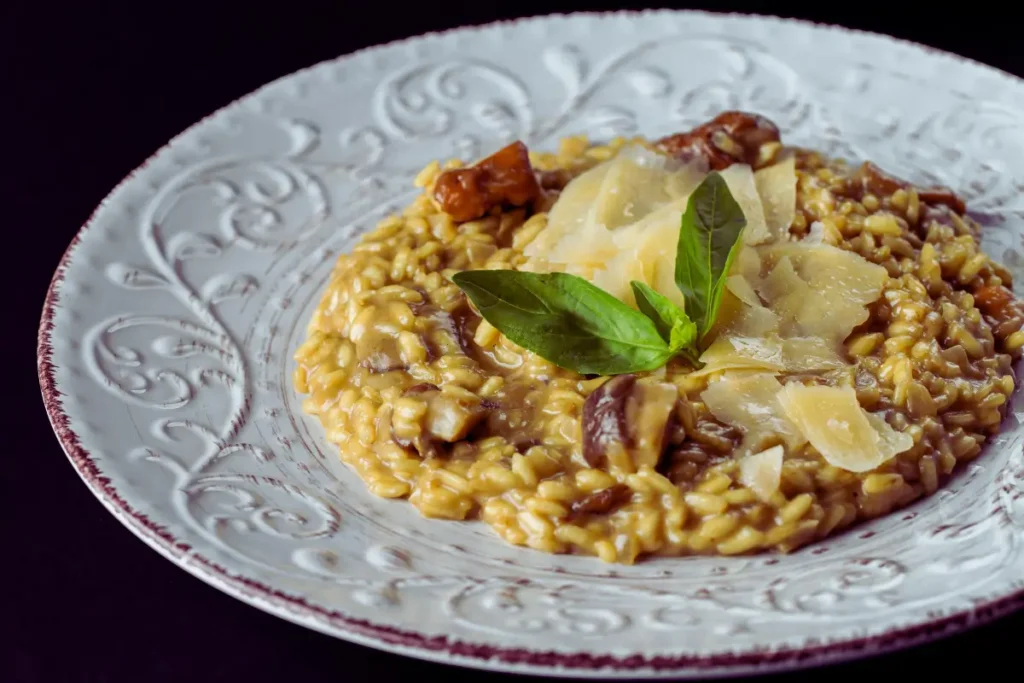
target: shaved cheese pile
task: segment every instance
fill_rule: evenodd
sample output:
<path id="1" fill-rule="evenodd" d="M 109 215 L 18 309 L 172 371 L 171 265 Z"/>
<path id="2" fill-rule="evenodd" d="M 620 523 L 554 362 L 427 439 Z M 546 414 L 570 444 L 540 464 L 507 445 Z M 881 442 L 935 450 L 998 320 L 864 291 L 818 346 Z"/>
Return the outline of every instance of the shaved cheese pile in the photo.
<path id="1" fill-rule="evenodd" d="M 744 373 L 725 373 L 719 380 L 710 383 L 701 395 L 701 399 L 715 418 L 723 422 L 741 428 L 745 435 L 740 449 L 749 452 L 752 444 L 756 444 L 764 434 L 780 436 L 790 448 L 796 448 L 806 443 L 806 438 L 789 419 L 776 398 L 782 386 L 773 374 L 764 372 Z"/>
<path id="2" fill-rule="evenodd" d="M 740 474 L 739 479 L 741 483 L 749 488 L 763 501 L 767 501 L 780 487 L 783 462 L 784 458 L 784 449 L 780 444 L 756 454 L 749 455 L 741 459 L 739 464 Z"/>
<path id="3" fill-rule="evenodd" d="M 824 243 L 774 242 L 756 248 L 745 247 L 738 256 L 734 273 L 730 277 L 713 333 L 713 341 L 701 357 L 706 366 L 699 372 L 709 374 L 732 369 L 757 368 L 779 372 L 815 372 L 838 368 L 847 364 L 841 353 L 841 346 L 853 329 L 868 319 L 867 305 L 879 298 L 888 276 L 884 268 L 869 262 L 859 255 Z"/>
<path id="4" fill-rule="evenodd" d="M 778 393 L 777 398 L 787 416 L 811 445 L 833 466 L 855 473 L 863 473 L 874 469 L 913 446 L 913 440 L 909 435 L 895 431 L 885 420 L 864 410 L 858 403 L 855 390 L 850 387 L 806 386 L 797 383 L 789 383 Z"/>
<path id="5" fill-rule="evenodd" d="M 682 307 L 685 302 L 674 281 L 675 260 L 680 224 L 690 196 L 706 175 L 696 167 L 638 145 L 625 146 L 616 156 L 570 181 L 549 213 L 546 228 L 523 250 L 528 260 L 523 269 L 534 271 L 563 271 L 582 276 L 633 307 L 636 303 L 629 282 L 636 279 L 652 287 Z M 790 161 L 755 172 L 747 165 L 735 164 L 720 173 L 748 221 L 743 234 L 744 245 L 764 244 L 787 231 L 795 211 L 795 166 Z"/>
<path id="6" fill-rule="evenodd" d="M 681 207 L 673 204 L 656 211 L 637 223 L 622 229 L 614 235 L 614 240 L 620 251 L 593 273 L 592 282 L 620 299 L 632 305 L 634 301 L 629 280 L 641 281 L 670 298 L 677 306 L 684 307 L 684 298 L 675 283 L 675 257 L 681 215 L 685 208 L 685 199 Z"/>
<path id="7" fill-rule="evenodd" d="M 809 245 L 798 242 L 774 244 L 761 250 L 762 266 L 769 273 L 755 287 L 773 310 L 783 318 L 783 333 L 820 337 L 838 344 L 845 340 L 855 327 L 866 321 L 869 315 L 867 305 L 878 299 L 888 278 L 886 268 L 869 262 L 858 254 L 825 244 Z"/>
<path id="8" fill-rule="evenodd" d="M 670 207 L 664 218 L 669 219 L 678 207 L 671 253 L 678 238 L 679 220 L 689 195 L 700 183 L 702 175 L 691 166 L 684 165 L 669 157 L 635 145 L 624 148 L 612 159 L 585 172 L 568 184 L 549 213 L 547 227 L 523 250 L 526 256 L 540 265 L 559 264 L 566 270 L 593 279 L 594 272 L 608 267 L 620 273 L 624 290 L 629 290 L 629 278 L 647 280 L 636 276 L 646 270 L 653 273 L 658 263 L 661 249 L 652 250 L 658 243 L 649 232 L 659 227 L 659 209 Z M 626 226 L 632 226 L 646 217 L 646 230 L 629 230 L 623 235 L 615 234 Z"/>

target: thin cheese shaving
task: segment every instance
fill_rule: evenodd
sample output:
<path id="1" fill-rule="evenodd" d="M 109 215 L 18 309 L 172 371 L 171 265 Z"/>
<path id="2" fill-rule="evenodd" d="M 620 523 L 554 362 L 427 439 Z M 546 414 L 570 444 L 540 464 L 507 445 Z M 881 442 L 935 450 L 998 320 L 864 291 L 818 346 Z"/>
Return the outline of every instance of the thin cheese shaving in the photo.
<path id="1" fill-rule="evenodd" d="M 630 280 L 638 280 L 661 292 L 681 308 L 685 305 L 682 294 L 675 285 L 674 270 L 675 244 L 678 240 L 679 226 L 678 216 L 669 216 L 659 213 L 662 218 L 661 222 L 654 220 L 646 220 L 642 223 L 623 228 L 619 232 L 629 232 L 628 239 L 616 234 L 617 241 L 631 244 L 631 248 L 623 248 L 595 271 L 592 280 L 594 284 L 634 307 L 635 301 L 630 284 Z"/>
<path id="2" fill-rule="evenodd" d="M 695 377 L 731 370 L 758 369 L 780 373 L 785 370 L 785 361 L 780 346 L 773 340 L 765 338 L 730 336 L 723 335 L 714 340 L 699 358 L 705 366 L 691 374 Z"/>
<path id="3" fill-rule="evenodd" d="M 913 447 L 913 440 L 909 435 L 895 431 L 880 417 L 867 413 L 858 403 L 855 390 L 850 387 L 808 386 L 797 383 L 788 383 L 778 394 L 778 400 L 786 415 L 813 447 L 833 466 L 855 473 L 868 472 L 880 466 L 896 455 Z"/>
<path id="4" fill-rule="evenodd" d="M 742 302 L 750 306 L 762 306 L 761 302 L 753 288 L 743 275 L 735 274 L 729 276 L 726 281 L 726 286 L 730 292 L 736 296 Z"/>
<path id="5" fill-rule="evenodd" d="M 741 483 L 749 488 L 763 501 L 767 501 L 779 489 L 781 482 L 782 467 L 784 458 L 784 450 L 781 445 L 777 445 L 755 454 L 748 455 L 740 460 L 739 465 L 740 474 L 739 479 Z"/>
<path id="6" fill-rule="evenodd" d="M 746 220 L 746 226 L 743 233 L 743 242 L 748 245 L 755 245 L 763 243 L 771 239 L 772 235 L 766 222 L 764 210 L 751 167 L 744 164 L 733 164 L 719 173 L 728 185 L 731 194 L 741 209 Z"/>
<path id="7" fill-rule="evenodd" d="M 712 342 L 701 357 L 705 374 L 741 367 L 761 367 L 790 372 L 814 372 L 838 368 L 848 364 L 844 357 L 842 345 L 853 329 L 869 317 L 867 305 L 879 298 L 888 276 L 885 269 L 869 262 L 859 255 L 824 244 L 777 242 L 755 247 L 743 247 L 737 256 L 733 272 L 728 279 L 718 317 L 709 337 Z"/>
<path id="8" fill-rule="evenodd" d="M 777 398 L 782 386 L 773 374 L 762 372 L 729 372 L 710 384 L 701 394 L 701 399 L 716 418 L 724 423 L 740 428 L 744 434 L 741 450 L 748 452 L 759 444 L 765 435 L 777 436 L 783 439 L 790 448 L 796 448 L 807 441 L 786 415 Z"/>
<path id="9" fill-rule="evenodd" d="M 552 256 L 551 252 L 566 235 L 575 235 L 583 229 L 589 215 L 589 208 L 594 204 L 604 179 L 610 168 L 610 164 L 604 163 L 589 169 L 568 183 L 549 212 L 546 227 L 524 248 L 524 254 L 530 258 L 542 256 L 556 262 L 565 262 Z"/>
<path id="10" fill-rule="evenodd" d="M 854 329 L 869 317 L 867 305 L 878 299 L 888 278 L 888 272 L 881 266 L 871 263 L 858 254 L 825 244 L 811 245 L 798 242 L 771 244 L 762 249 L 762 262 L 769 273 L 754 288 L 782 318 L 782 332 L 787 335 L 812 336 L 840 345 Z"/>
<path id="11" fill-rule="evenodd" d="M 546 228 L 524 249 L 527 260 L 522 269 L 537 272 L 562 271 L 580 275 L 630 305 L 636 305 L 629 281 L 640 280 L 682 307 L 685 303 L 673 280 L 680 222 L 692 192 L 706 176 L 696 164 L 686 164 L 639 145 L 630 145 L 621 149 L 613 158 L 590 169 L 569 183 L 549 213 Z M 795 186 L 795 166 L 787 160 L 774 170 L 772 166 L 754 173 L 748 165 L 734 164 L 720 173 L 747 218 L 742 240 L 748 245 L 762 244 L 774 239 L 785 216 L 795 211 L 795 193 L 788 209 L 784 206 L 789 185 Z M 750 281 L 741 296 L 747 303 L 758 303 Z M 755 261 L 759 258 L 756 252 L 747 248 L 738 260 Z M 762 203 L 771 202 L 770 212 Z"/>
<path id="12" fill-rule="evenodd" d="M 782 240 L 787 234 L 796 214 L 796 184 L 795 155 L 790 155 L 784 159 L 758 171 L 754 175 L 755 185 L 761 201 L 767 229 L 773 241 Z"/>
<path id="13" fill-rule="evenodd" d="M 683 166 L 674 159 L 639 146 L 630 146 L 625 148 L 608 163 L 610 167 L 604 178 L 594 202 L 589 209 L 588 222 L 605 227 L 609 231 L 632 224 L 663 206 L 690 194 L 700 182 L 700 175 L 690 166 Z"/>
<path id="14" fill-rule="evenodd" d="M 781 340 L 786 370 L 790 372 L 816 372 L 840 368 L 849 364 L 839 355 L 834 346 L 820 338 L 812 337 L 792 337 Z"/>
<path id="15" fill-rule="evenodd" d="M 572 241 L 564 239 L 553 245 L 549 251 L 547 257 L 552 263 L 561 263 L 584 267 L 592 269 L 599 268 L 610 259 L 617 255 L 620 251 L 610 232 L 600 225 L 589 222 L 584 222 L 577 228 Z"/>

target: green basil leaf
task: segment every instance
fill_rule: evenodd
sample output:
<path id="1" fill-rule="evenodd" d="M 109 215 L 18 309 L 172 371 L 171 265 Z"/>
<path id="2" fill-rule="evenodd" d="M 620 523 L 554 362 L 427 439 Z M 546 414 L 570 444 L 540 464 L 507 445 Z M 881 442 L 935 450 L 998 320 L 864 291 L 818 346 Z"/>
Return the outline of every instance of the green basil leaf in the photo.
<path id="1" fill-rule="evenodd" d="M 693 345 L 696 339 L 697 331 L 697 326 L 685 313 L 669 299 L 644 283 L 637 281 L 631 281 L 630 285 L 636 299 L 639 310 L 653 321 L 661 336 L 671 348 L 678 351 Z"/>
<path id="2" fill-rule="evenodd" d="M 712 172 L 703 180 L 690 197 L 681 222 L 675 266 L 675 280 L 686 301 L 686 312 L 697 325 L 700 337 L 704 336 L 714 323 L 721 300 L 727 275 L 740 243 L 739 238 L 747 222 L 741 208 L 732 196 L 724 179 L 716 172 Z"/>
<path id="3" fill-rule="evenodd" d="M 538 274 L 511 270 L 475 270 L 457 273 L 452 279 L 467 295 L 484 318 L 512 341 L 563 368 L 583 374 L 612 375 L 653 370 L 665 364 L 676 353 L 662 338 L 652 320 L 581 277 L 563 273 Z"/>

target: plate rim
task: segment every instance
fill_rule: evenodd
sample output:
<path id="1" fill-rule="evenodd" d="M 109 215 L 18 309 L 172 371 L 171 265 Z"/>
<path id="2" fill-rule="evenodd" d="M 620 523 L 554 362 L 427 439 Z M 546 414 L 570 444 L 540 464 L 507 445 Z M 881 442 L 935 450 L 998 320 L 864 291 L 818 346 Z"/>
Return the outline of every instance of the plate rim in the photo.
<path id="1" fill-rule="evenodd" d="M 133 169 L 104 196 L 63 252 L 47 289 L 37 334 L 37 371 L 44 407 L 53 430 L 70 463 L 90 491 L 110 513 L 144 543 L 193 576 L 244 603 L 295 624 L 335 637 L 379 650 L 430 661 L 480 669 L 571 677 L 621 678 L 720 677 L 770 673 L 827 665 L 905 649 L 962 632 L 1024 608 L 1024 588 L 922 621 L 891 627 L 877 634 L 824 641 L 809 636 L 801 645 L 770 649 L 757 648 L 709 654 L 613 655 L 590 651 L 568 652 L 517 647 L 509 648 L 426 634 L 352 617 L 232 571 L 207 558 L 126 501 L 80 441 L 65 410 L 53 363 L 55 318 L 60 301 L 60 287 L 79 243 L 109 205 L 140 174 L 198 126 L 291 79 L 338 61 L 457 34 L 476 33 L 503 27 L 587 18 L 598 21 L 664 16 L 717 18 L 796 25 L 812 30 L 859 35 L 919 50 L 939 58 L 960 62 L 1024 84 L 1024 78 L 977 60 L 931 46 L 877 32 L 804 19 L 745 12 L 716 12 L 703 10 L 647 9 L 635 10 L 560 12 L 520 17 L 427 32 L 374 45 L 332 57 L 282 75 L 234 99 L 185 128 Z"/>

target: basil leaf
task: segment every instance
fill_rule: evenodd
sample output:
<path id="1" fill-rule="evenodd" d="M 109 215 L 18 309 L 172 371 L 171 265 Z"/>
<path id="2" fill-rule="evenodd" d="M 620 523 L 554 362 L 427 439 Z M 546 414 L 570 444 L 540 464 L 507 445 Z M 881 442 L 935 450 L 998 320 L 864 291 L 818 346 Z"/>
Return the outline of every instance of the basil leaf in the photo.
<path id="1" fill-rule="evenodd" d="M 676 352 L 662 339 L 653 321 L 581 277 L 563 273 L 540 274 L 510 270 L 475 270 L 457 273 L 452 279 L 467 295 L 484 318 L 512 341 L 563 368 L 583 374 L 612 375 L 653 370 L 665 364 Z"/>
<path id="2" fill-rule="evenodd" d="M 637 281 L 631 281 L 630 285 L 636 299 L 639 310 L 652 320 L 662 338 L 673 349 L 678 351 L 690 346 L 696 341 L 697 327 L 684 312 L 669 299 L 644 283 Z"/>
<path id="3" fill-rule="evenodd" d="M 747 222 L 741 208 L 732 196 L 726 183 L 719 173 L 713 171 L 703 180 L 690 197 L 681 222 L 675 266 L 675 280 L 686 301 L 686 312 L 697 325 L 700 338 L 704 336 L 714 323 L 724 290 L 725 280 L 740 243 L 739 238 Z"/>

